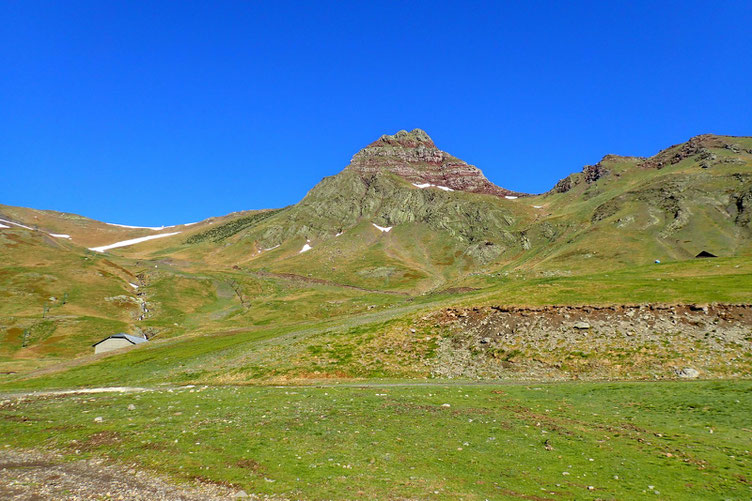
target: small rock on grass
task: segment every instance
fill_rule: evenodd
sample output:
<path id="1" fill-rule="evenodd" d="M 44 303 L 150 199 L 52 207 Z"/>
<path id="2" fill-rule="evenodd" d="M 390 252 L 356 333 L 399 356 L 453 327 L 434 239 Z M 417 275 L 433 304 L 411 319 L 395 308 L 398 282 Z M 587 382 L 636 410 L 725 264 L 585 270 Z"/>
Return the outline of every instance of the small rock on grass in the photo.
<path id="1" fill-rule="evenodd" d="M 678 370 L 675 371 L 678 377 L 683 378 L 695 378 L 699 377 L 699 373 L 696 369 L 687 367 L 687 368 L 682 369 Z"/>

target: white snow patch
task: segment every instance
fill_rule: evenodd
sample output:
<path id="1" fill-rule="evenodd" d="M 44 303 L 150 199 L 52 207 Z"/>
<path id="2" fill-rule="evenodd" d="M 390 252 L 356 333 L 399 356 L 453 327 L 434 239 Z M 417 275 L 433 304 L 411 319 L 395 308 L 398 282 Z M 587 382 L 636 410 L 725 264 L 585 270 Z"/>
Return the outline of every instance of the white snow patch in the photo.
<path id="1" fill-rule="evenodd" d="M 9 224 L 13 225 L 26 229 L 34 231 L 34 229 L 30 227 L 17 223 L 10 221 L 2 219 L 0 219 L 0 222 Z"/>
<path id="2" fill-rule="evenodd" d="M 505 196 L 505 198 L 511 200 L 519 198 L 516 196 Z"/>
<path id="3" fill-rule="evenodd" d="M 203 221 L 198 221 L 196 222 L 187 223 L 181 224 L 168 226 L 152 227 L 139 226 L 127 225 L 112 223 L 104 223 L 109 225 L 114 226 L 131 229 L 147 229 L 157 231 L 163 230 L 169 228 L 173 228 L 177 226 L 191 226 L 199 223 Z"/>
<path id="4" fill-rule="evenodd" d="M 47 234 L 55 238 L 62 238 L 71 239 L 70 235 L 64 234 L 59 234 L 49 233 L 43 230 L 34 230 L 36 229 L 21 224 L 6 220 L 0 219 L 4 223 L 6 223 L 32 231 L 39 231 L 43 233 Z M 0 223 L 0 228 L 11 228 L 8 226 Z"/>
<path id="5" fill-rule="evenodd" d="M 544 207 L 540 205 L 539 205 L 534 205 L 533 207 L 537 209 L 540 209 Z"/>
<path id="6" fill-rule="evenodd" d="M 422 189 L 426 188 L 433 187 L 446 191 L 450 192 L 455 190 L 445 186 L 436 185 L 429 183 L 424 183 L 420 184 L 412 183 L 415 187 Z"/>
<path id="7" fill-rule="evenodd" d="M 127 240 L 103 246 L 88 249 L 97 252 L 104 252 L 111 249 L 116 248 L 128 246 L 154 239 L 162 238 L 171 236 L 181 233 L 179 232 L 171 232 L 173 233 L 168 233 L 137 238 Z"/>
<path id="8" fill-rule="evenodd" d="M 281 244 L 278 244 L 269 248 L 261 249 L 264 251 L 269 251 L 277 248 L 280 247 Z"/>
<path id="9" fill-rule="evenodd" d="M 159 231 L 168 228 L 173 227 L 171 226 L 151 227 L 135 226 L 127 225 L 112 223 L 104 223 L 106 224 L 119 227 L 133 229 L 147 229 L 155 231 Z"/>
<path id="10" fill-rule="evenodd" d="M 135 289 L 138 289 L 139 287 L 139 286 L 133 283 L 130 283 L 129 281 L 129 285 Z"/>
<path id="11" fill-rule="evenodd" d="M 382 232 L 388 232 L 393 228 L 392 226 L 388 227 L 382 227 L 373 223 L 372 224 L 373 226 L 378 229 Z"/>
<path id="12" fill-rule="evenodd" d="M 343 235 L 343 232 L 338 232 L 335 236 L 335 237 L 339 237 L 339 236 Z"/>
<path id="13" fill-rule="evenodd" d="M 312 249 L 311 245 L 310 247 L 310 242 L 308 239 L 307 241 L 299 252 L 299 254 L 301 254 L 308 251 Z"/>

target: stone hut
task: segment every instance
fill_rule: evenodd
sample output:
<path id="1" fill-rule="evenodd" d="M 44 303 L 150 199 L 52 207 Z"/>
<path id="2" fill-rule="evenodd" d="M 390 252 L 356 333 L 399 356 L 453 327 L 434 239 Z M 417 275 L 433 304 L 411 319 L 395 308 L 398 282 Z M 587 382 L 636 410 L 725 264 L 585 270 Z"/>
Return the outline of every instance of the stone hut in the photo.
<path id="1" fill-rule="evenodd" d="M 95 354 L 103 353 L 122 348 L 142 343 L 149 341 L 145 338 L 123 333 L 116 333 L 94 344 Z"/>

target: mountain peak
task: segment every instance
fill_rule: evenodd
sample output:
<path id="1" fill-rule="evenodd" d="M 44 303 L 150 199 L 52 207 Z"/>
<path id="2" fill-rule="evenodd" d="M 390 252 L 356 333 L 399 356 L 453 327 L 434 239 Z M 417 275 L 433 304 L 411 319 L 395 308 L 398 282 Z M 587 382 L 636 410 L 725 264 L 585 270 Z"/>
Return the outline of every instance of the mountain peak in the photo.
<path id="1" fill-rule="evenodd" d="M 431 147 L 435 148 L 435 144 L 428 134 L 422 129 L 416 128 L 409 132 L 405 130 L 401 130 L 392 135 L 383 135 L 376 141 L 369 146 L 381 145 L 402 146 L 400 147 L 412 148 L 417 147 L 422 145 L 427 147 Z"/>
<path id="2" fill-rule="evenodd" d="M 487 179 L 479 169 L 437 148 L 430 136 L 424 130 L 415 128 L 411 131 L 401 130 L 392 135 L 384 135 L 354 155 L 347 169 L 358 173 L 363 176 L 386 172 L 393 173 L 414 184 L 439 186 L 459 191 L 507 196 L 521 194 L 496 186 Z"/>

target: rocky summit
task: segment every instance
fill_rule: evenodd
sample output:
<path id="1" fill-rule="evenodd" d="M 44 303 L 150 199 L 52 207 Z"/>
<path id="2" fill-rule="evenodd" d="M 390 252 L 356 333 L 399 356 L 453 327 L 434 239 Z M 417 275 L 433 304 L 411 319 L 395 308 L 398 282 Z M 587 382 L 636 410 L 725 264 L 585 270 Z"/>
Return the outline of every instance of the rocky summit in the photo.
<path id="1" fill-rule="evenodd" d="M 520 196 L 525 195 L 495 185 L 484 176 L 481 170 L 437 148 L 433 141 L 426 132 L 419 128 L 409 132 L 402 130 L 393 135 L 384 135 L 354 155 L 347 169 L 365 175 L 381 172 L 391 172 L 412 183 L 420 186 L 448 188 L 452 190 L 503 196 Z"/>

